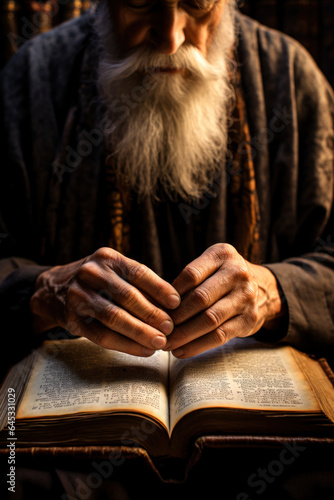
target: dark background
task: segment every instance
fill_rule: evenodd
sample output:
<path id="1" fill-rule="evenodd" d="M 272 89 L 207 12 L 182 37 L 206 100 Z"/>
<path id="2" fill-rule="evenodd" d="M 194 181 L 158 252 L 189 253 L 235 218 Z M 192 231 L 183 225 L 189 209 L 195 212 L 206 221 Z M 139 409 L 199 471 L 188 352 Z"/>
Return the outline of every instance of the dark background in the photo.
<path id="1" fill-rule="evenodd" d="M 301 42 L 310 52 L 334 88 L 334 0 L 240 0 L 240 7 L 241 11 L 264 24 L 284 32 Z M 47 30 L 63 21 L 81 14 L 93 2 L 85 0 L 0 0 L 1 43 L 0 68 L 8 61 L 16 50 L 26 41 L 39 33 Z"/>
<path id="2" fill-rule="evenodd" d="M 255 498 L 275 500 L 308 500 L 333 498 L 334 485 L 333 460 L 327 460 L 333 454 L 333 450 L 314 446 L 307 448 L 293 464 L 286 467 L 283 473 L 271 484 L 266 484 L 267 490 L 264 495 L 257 495 L 255 490 L 250 489 L 247 480 L 252 473 L 277 461 L 279 449 L 258 450 L 258 457 L 254 448 L 244 449 L 226 449 L 224 467 L 218 450 L 211 450 L 211 455 L 206 456 L 207 466 L 204 470 L 202 461 L 191 471 L 189 482 L 193 481 L 194 488 L 207 471 L 207 483 L 216 478 L 223 481 L 217 498 L 248 498 Z M 334 0 L 245 0 L 240 6 L 241 11 L 266 25 L 284 32 L 298 40 L 308 49 L 334 88 Z M 0 70 L 19 47 L 32 37 L 82 13 L 92 3 L 88 0 L 0 0 Z M 159 486 L 156 478 L 146 471 L 142 463 L 127 461 L 124 467 L 119 470 L 119 477 L 115 474 L 115 480 L 123 480 L 129 484 L 130 494 L 134 488 L 136 497 L 137 489 L 141 486 L 145 496 L 145 488 L 150 484 L 149 491 L 154 492 L 154 498 L 158 498 L 155 488 Z M 28 457 L 28 467 L 49 471 L 53 467 L 49 460 L 41 459 L 43 463 L 39 463 L 38 458 Z M 55 485 L 53 492 L 41 492 L 41 498 L 50 500 L 61 497 L 59 480 Z M 171 485 L 166 491 L 169 496 L 163 498 L 176 498 L 177 486 Z M 1 456 L 0 461 L 0 470 L 7 470 L 7 457 Z M 191 498 L 205 498 L 208 492 L 202 492 L 199 488 L 198 495 Z M 58 468 L 67 469 L 62 457 L 62 464 L 54 464 Z M 136 474 L 140 480 L 139 484 L 133 480 Z M 24 459 L 20 456 L 20 463 L 24 467 Z M 241 492 L 245 492 L 245 496 L 239 496 Z M 71 462 L 68 468 L 75 467 Z M 143 485 L 144 477 L 148 482 Z M 93 472 L 91 467 L 87 473 Z M 184 498 L 188 497 L 185 490 Z M 228 495 L 229 490 L 232 496 Z"/>

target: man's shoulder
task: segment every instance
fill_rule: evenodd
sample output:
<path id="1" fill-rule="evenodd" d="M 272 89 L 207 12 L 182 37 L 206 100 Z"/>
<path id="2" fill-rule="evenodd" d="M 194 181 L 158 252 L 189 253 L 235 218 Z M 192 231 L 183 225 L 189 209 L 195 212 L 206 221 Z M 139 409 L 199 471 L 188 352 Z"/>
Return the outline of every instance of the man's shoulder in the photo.
<path id="1" fill-rule="evenodd" d="M 259 52 L 267 52 L 271 51 L 273 58 L 278 52 L 286 56 L 288 53 L 295 54 L 302 57 L 311 58 L 310 54 L 300 42 L 285 33 L 273 28 L 267 26 L 239 12 L 237 14 L 237 27 L 240 41 L 248 45 L 249 49 L 255 50 Z"/>
<path id="2" fill-rule="evenodd" d="M 238 12 L 237 17 L 237 27 L 239 35 L 239 56 L 241 59 L 241 65 L 245 64 L 247 71 L 261 72 L 264 87 L 272 86 L 273 90 L 284 75 L 289 77 L 288 81 L 294 80 L 295 84 L 298 88 L 303 88 L 308 87 L 314 90 L 320 87 L 325 88 L 331 95 L 333 91 L 316 62 L 310 53 L 300 42 L 288 35 L 276 29 L 264 25 L 257 21 L 252 19 L 245 15 Z"/>
<path id="3" fill-rule="evenodd" d="M 42 34 L 36 37 L 32 40 L 32 45 L 45 47 L 45 50 L 49 50 L 54 57 L 58 53 L 60 57 L 68 53 L 74 52 L 81 47 L 82 43 L 90 38 L 93 32 L 93 22 L 94 18 L 90 10 L 78 17 L 70 20 L 59 25 L 45 33 Z"/>

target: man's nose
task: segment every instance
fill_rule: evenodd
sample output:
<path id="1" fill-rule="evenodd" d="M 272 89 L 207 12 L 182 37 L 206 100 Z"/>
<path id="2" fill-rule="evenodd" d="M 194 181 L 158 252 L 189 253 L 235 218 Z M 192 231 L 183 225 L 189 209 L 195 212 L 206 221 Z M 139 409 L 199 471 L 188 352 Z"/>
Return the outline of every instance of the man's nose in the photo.
<path id="1" fill-rule="evenodd" d="M 151 29 L 151 38 L 158 51 L 163 54 L 170 55 L 174 54 L 185 41 L 185 31 L 187 19 L 186 18 L 186 14 L 177 8 L 172 9 L 165 9 L 157 14 Z"/>

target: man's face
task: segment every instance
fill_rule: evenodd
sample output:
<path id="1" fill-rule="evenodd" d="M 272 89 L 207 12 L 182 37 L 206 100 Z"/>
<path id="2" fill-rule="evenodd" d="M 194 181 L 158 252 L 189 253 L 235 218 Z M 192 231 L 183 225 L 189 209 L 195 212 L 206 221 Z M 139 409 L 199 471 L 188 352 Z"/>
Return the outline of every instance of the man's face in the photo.
<path id="1" fill-rule="evenodd" d="M 202 195 L 209 184 L 221 169 L 220 161 L 227 148 L 228 124 L 227 117 L 233 102 L 233 91 L 230 79 L 232 59 L 232 50 L 236 42 L 235 18 L 236 0 L 102 0 L 97 13 L 95 25 L 101 51 L 99 66 L 99 83 L 107 120 L 111 127 L 105 131 L 105 139 L 118 180 L 132 189 L 140 195 L 153 195 L 158 187 L 172 197 L 178 195 L 186 199 L 193 199 Z"/>
<path id="2" fill-rule="evenodd" d="M 115 37 L 122 56 L 126 56 L 128 52 L 142 45 L 153 46 L 160 54 L 173 55 L 186 42 L 196 47 L 205 57 L 214 35 L 227 0 L 108 0 L 108 6 L 115 30 Z M 169 71 L 165 67 L 163 71 Z"/>

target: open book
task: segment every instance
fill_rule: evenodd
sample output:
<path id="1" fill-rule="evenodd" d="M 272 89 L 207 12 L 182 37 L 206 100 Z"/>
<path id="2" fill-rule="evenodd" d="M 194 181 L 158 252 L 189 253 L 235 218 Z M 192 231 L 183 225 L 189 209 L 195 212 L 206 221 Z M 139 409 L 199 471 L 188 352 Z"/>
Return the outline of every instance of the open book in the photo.
<path id="1" fill-rule="evenodd" d="M 288 346 L 272 346 L 249 339 L 236 339 L 223 346 L 186 360 L 178 360 L 169 353 L 158 351 L 150 358 L 141 358 L 103 349 L 85 339 L 47 341 L 33 354 L 11 370 L 2 386 L 1 399 L 7 401 L 8 386 L 15 389 L 16 398 L 23 392 L 16 410 L 15 430 L 17 438 L 16 447 L 39 446 L 130 445 L 134 443 L 146 449 L 152 457 L 185 457 L 190 453 L 193 442 L 198 436 L 240 434 L 244 435 L 333 437 L 334 421 L 334 388 L 320 362 Z M 6 446 L 9 429 L 3 410 L 0 446 Z"/>

